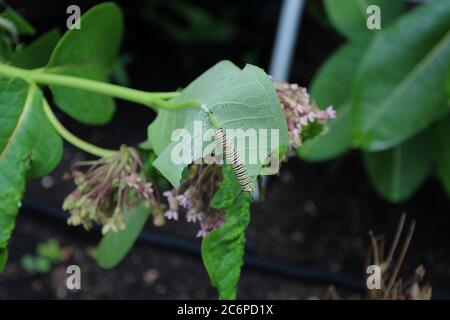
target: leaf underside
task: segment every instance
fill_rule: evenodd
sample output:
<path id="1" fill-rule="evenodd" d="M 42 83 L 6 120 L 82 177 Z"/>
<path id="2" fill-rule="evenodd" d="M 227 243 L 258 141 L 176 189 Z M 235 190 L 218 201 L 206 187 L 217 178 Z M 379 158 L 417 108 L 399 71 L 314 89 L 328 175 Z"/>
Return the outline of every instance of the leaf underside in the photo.
<path id="1" fill-rule="evenodd" d="M 270 129 L 277 129 L 279 133 L 279 147 L 287 147 L 288 141 L 286 123 L 272 83 L 264 71 L 257 67 L 248 64 L 242 71 L 229 61 L 222 61 L 211 68 L 185 88 L 173 101 L 178 102 L 193 100 L 207 105 L 222 129 L 243 129 L 237 136 L 245 138 L 248 129 L 253 130 L 257 133 L 259 129 L 268 129 L 268 140 L 272 138 Z M 184 168 L 195 159 L 202 157 L 205 146 L 211 143 L 214 137 L 207 141 L 202 142 L 200 130 L 194 130 L 195 120 L 200 122 L 203 134 L 209 129 L 214 130 L 206 112 L 199 108 L 188 108 L 174 111 L 166 110 L 161 110 L 155 120 L 149 127 L 148 131 L 149 141 L 158 156 L 154 163 L 155 166 L 176 188 L 179 184 Z M 269 142 L 266 147 L 259 147 L 257 143 L 245 143 L 245 147 L 236 146 L 236 150 L 245 164 L 250 177 L 254 178 L 259 174 L 262 164 L 260 160 L 270 155 L 274 151 Z M 189 146 L 193 149 L 189 156 L 189 160 L 179 164 L 174 163 L 171 153 L 180 148 L 180 140 L 183 146 Z M 189 139 L 176 140 L 171 142 L 172 133 L 177 129 L 185 128 L 190 135 Z M 257 150 L 260 156 L 257 162 L 250 163 L 250 151 L 254 154 Z"/>

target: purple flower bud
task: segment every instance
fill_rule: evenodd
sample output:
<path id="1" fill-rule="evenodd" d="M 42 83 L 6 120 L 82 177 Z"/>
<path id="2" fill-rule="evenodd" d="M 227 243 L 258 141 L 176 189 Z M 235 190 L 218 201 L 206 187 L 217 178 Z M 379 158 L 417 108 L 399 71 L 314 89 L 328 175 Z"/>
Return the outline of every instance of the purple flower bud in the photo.
<path id="1" fill-rule="evenodd" d="M 164 213 L 166 214 L 164 214 L 167 219 L 172 220 L 178 221 L 178 212 L 173 210 L 169 210 Z"/>

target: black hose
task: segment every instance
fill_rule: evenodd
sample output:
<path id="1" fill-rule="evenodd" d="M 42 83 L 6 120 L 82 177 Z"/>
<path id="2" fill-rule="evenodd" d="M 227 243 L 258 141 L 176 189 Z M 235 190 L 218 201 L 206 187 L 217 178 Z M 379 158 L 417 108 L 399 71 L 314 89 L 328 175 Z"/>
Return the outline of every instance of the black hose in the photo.
<path id="1" fill-rule="evenodd" d="M 275 261 L 271 259 L 261 257 L 257 257 L 250 254 L 246 254 L 244 259 L 246 268 L 250 268 L 259 271 L 265 272 L 299 280 L 324 284 L 332 284 L 336 286 L 346 288 L 364 294 L 367 290 L 364 279 L 359 279 L 346 275 L 316 268 L 312 268 L 280 261 Z M 137 241 L 139 243 L 171 250 L 192 256 L 201 257 L 200 242 L 146 229 L 142 231 Z M 65 222 L 69 214 L 60 209 L 52 207 L 30 198 L 25 198 L 23 202 L 23 208 L 50 218 Z M 433 299 L 442 300 L 450 300 L 450 294 L 442 292 L 433 291 Z M 93 229 L 100 232 L 101 228 L 99 225 L 94 225 Z"/>

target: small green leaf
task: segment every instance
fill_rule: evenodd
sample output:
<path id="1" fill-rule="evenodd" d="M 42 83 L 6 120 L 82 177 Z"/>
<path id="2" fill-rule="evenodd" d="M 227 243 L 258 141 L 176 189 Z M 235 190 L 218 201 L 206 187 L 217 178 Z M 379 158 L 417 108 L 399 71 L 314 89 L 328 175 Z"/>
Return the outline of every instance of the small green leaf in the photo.
<path id="1" fill-rule="evenodd" d="M 21 205 L 21 201 L 25 188 L 26 179 L 44 175 L 51 171 L 60 160 L 62 152 L 62 141 L 46 119 L 42 105 L 43 95 L 37 86 L 16 78 L 9 80 L 0 80 L 0 204 L 0 248 L 5 248 L 13 230 L 18 209 Z"/>
<path id="2" fill-rule="evenodd" d="M 36 32 L 35 28 L 25 19 L 13 9 L 9 7 L 4 11 L 0 14 L 0 15 L 5 18 L 12 22 L 16 27 L 19 34 L 26 35 L 34 35 Z"/>
<path id="3" fill-rule="evenodd" d="M 367 44 L 366 42 L 354 42 L 345 45 L 335 51 L 318 72 L 311 85 L 311 96 L 318 104 L 322 109 L 332 104 L 337 113 L 337 117 L 329 122 L 327 126 L 327 130 L 323 134 L 304 142 L 303 146 L 297 150 L 298 154 L 304 159 L 312 161 L 318 161 L 327 160 L 337 156 L 350 149 L 351 144 L 350 125 L 350 98 L 355 74 L 364 54 Z"/>
<path id="4" fill-rule="evenodd" d="M 325 0 L 325 9 L 329 18 L 337 30 L 343 35 L 352 40 L 361 40 L 368 39 L 380 30 L 375 29 L 371 31 L 367 26 L 367 21 L 371 13 L 367 13 L 367 8 L 371 5 L 375 5 L 379 6 L 381 14 L 380 15 L 380 26 L 383 30 L 391 23 L 403 12 L 403 1 L 397 0 L 341 0 Z"/>
<path id="5" fill-rule="evenodd" d="M 57 263 L 61 261 L 61 249 L 59 244 L 57 240 L 55 239 L 50 239 L 47 241 L 39 244 L 37 248 L 37 255 L 48 260 L 53 264 Z"/>
<path id="6" fill-rule="evenodd" d="M 48 62 L 50 56 L 60 37 L 60 32 L 56 29 L 52 29 L 52 30 L 44 34 L 27 46 L 13 53 L 11 60 L 12 64 L 19 67 L 28 69 L 39 68 L 45 66 Z"/>
<path id="7" fill-rule="evenodd" d="M 245 244 L 245 231 L 249 222 L 250 216 L 250 206 L 251 198 L 246 194 L 240 192 L 234 202 L 228 202 L 229 206 L 225 209 L 226 215 L 226 220 L 224 225 L 213 231 L 206 237 L 202 240 L 202 257 L 213 287 L 218 290 L 220 299 L 236 299 L 237 285 L 240 277 L 240 273 L 243 263 Z M 224 188 L 229 191 L 219 190 L 217 195 L 218 199 L 212 201 L 220 204 L 219 200 L 226 194 L 230 195 L 241 190 L 232 171 L 224 166 L 223 172 L 224 176 L 224 180 L 220 188 Z M 233 189 L 235 192 L 228 192 Z"/>
<path id="8" fill-rule="evenodd" d="M 126 227 L 124 230 L 116 232 L 109 232 L 104 236 L 97 247 L 93 250 L 92 255 L 96 261 L 102 268 L 109 269 L 114 267 L 120 263 L 132 247 L 142 230 L 151 212 L 145 208 L 138 207 L 125 214 L 125 223 Z"/>
<path id="9" fill-rule="evenodd" d="M 450 144 L 449 140 L 450 136 L 450 117 L 446 117 L 435 125 L 432 130 L 432 137 L 431 144 L 433 153 L 434 161 L 436 164 L 438 173 L 443 185 L 450 195 Z"/>
<path id="10" fill-rule="evenodd" d="M 420 6 L 410 13 L 406 14 L 393 25 L 377 36 L 371 44 L 359 70 L 355 84 L 353 99 L 352 120 L 352 134 L 355 145 L 360 146 L 367 151 L 377 151 L 387 149 L 400 143 L 418 133 L 449 112 L 450 108 L 446 105 L 447 99 L 442 85 L 450 59 L 450 1 L 432 1 L 431 3 Z"/>
<path id="11" fill-rule="evenodd" d="M 417 190 L 427 177 L 430 172 L 431 166 L 431 158 L 428 148 L 429 142 L 427 134 L 424 133 L 393 148 L 379 152 L 369 153 L 364 154 L 365 165 L 370 179 L 375 189 L 386 199 L 393 202 L 400 202 L 406 200 Z"/>
<path id="12" fill-rule="evenodd" d="M 8 249 L 6 248 L 1 248 L 0 251 L 0 274 L 3 271 L 7 263 L 8 259 Z"/>
<path id="13" fill-rule="evenodd" d="M 34 261 L 35 265 L 34 265 L 36 272 L 41 273 L 48 273 L 51 269 L 52 265 L 51 261 L 45 258 L 41 257 L 37 256 L 39 257 L 35 257 Z"/>
<path id="14" fill-rule="evenodd" d="M 35 271 L 36 267 L 34 266 L 36 265 L 34 256 L 30 254 L 26 254 L 21 258 L 20 263 L 22 267 L 22 268 L 29 272 L 31 272 Z"/>
<path id="15" fill-rule="evenodd" d="M 81 29 L 68 30 L 55 47 L 47 67 L 47 72 L 91 79 L 107 82 L 109 73 L 119 51 L 123 30 L 123 18 L 120 8 L 112 3 L 102 3 L 92 8 L 81 16 Z M 54 85 L 50 86 L 56 104 L 64 111 L 74 118 L 86 124 L 103 124 L 108 122 L 112 117 L 115 107 L 113 99 L 105 95 Z"/>
<path id="16" fill-rule="evenodd" d="M 194 100 L 202 104 L 206 104 L 223 129 L 242 129 L 236 132 L 237 137 L 245 139 L 247 130 L 251 130 L 257 134 L 259 129 L 266 129 L 269 141 L 272 137 L 272 129 L 277 129 L 279 134 L 279 147 L 287 146 L 288 142 L 286 121 L 283 114 L 271 80 L 267 76 L 263 70 L 248 64 L 242 71 L 229 61 L 222 61 L 214 66 L 194 81 L 171 101 L 178 102 Z M 202 142 L 201 132 L 195 128 L 195 124 L 201 124 L 203 134 L 209 129 L 214 129 L 206 112 L 199 108 L 191 108 L 173 111 L 161 110 L 156 119 L 149 127 L 149 140 L 158 156 L 153 165 L 177 188 L 188 160 L 176 165 L 172 158 L 172 151 L 181 146 L 188 146 L 193 151 L 188 154 L 190 162 L 203 156 L 204 146 L 211 144 L 213 140 Z M 268 141 L 266 148 L 257 151 L 259 156 L 254 162 L 250 162 L 250 153 L 260 147 L 246 143 L 242 148 L 236 147 L 236 150 L 248 169 L 249 176 L 254 180 L 261 170 L 262 163 L 274 150 Z M 171 137 L 174 131 L 181 128 L 186 129 L 190 136 L 171 142 Z"/>

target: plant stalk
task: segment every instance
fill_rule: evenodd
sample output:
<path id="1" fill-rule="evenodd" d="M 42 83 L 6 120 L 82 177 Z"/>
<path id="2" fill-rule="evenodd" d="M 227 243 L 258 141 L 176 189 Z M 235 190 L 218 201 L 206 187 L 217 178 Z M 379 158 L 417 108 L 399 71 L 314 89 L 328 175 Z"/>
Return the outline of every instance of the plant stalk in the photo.
<path id="1" fill-rule="evenodd" d="M 31 82 L 39 84 L 61 86 L 84 90 L 106 95 L 117 98 L 137 103 L 151 108 L 156 111 L 160 109 L 176 110 L 188 107 L 200 107 L 199 102 L 195 101 L 172 102 L 166 100 L 177 96 L 179 92 L 149 92 L 125 87 L 99 81 L 77 77 L 58 74 L 53 73 L 44 68 L 29 70 L 16 67 L 0 63 L 0 75 L 9 78 L 19 77 Z"/>
<path id="2" fill-rule="evenodd" d="M 94 145 L 87 142 L 79 138 L 66 129 L 57 118 L 53 112 L 46 99 L 43 99 L 43 109 L 46 116 L 49 121 L 53 127 L 60 135 L 65 140 L 81 150 L 93 155 L 104 158 L 110 157 L 114 156 L 117 152 L 116 150 L 105 149 Z"/>

